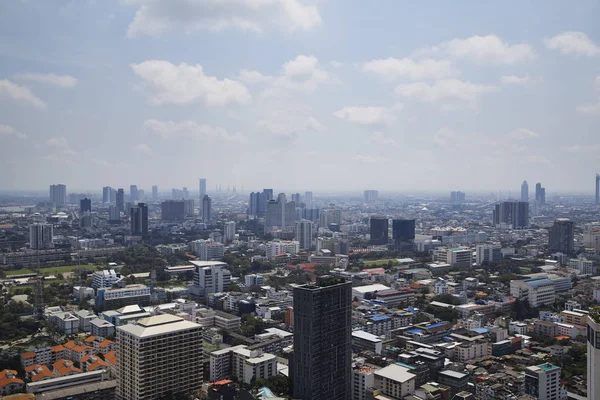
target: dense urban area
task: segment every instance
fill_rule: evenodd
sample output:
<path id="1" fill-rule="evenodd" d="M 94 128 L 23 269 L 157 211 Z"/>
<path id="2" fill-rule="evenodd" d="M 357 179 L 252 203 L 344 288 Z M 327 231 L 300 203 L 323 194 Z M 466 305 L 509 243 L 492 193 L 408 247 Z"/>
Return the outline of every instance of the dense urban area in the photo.
<path id="1" fill-rule="evenodd" d="M 5 192 L 0 198 L 0 397 L 4 399 L 293 399 L 483 399 L 598 399 L 600 395 L 600 279 L 597 268 L 600 257 L 600 176 L 596 176 L 595 196 L 552 194 L 539 183 L 530 189 L 524 180 L 520 193 L 469 194 L 461 191 L 418 197 L 367 190 L 360 194 L 278 193 L 274 188 L 250 193 L 216 184 L 210 191 L 206 179 L 199 180 L 197 189 L 121 188 L 103 187 L 101 192 L 71 193 L 64 184 L 51 184 L 48 194 Z"/>

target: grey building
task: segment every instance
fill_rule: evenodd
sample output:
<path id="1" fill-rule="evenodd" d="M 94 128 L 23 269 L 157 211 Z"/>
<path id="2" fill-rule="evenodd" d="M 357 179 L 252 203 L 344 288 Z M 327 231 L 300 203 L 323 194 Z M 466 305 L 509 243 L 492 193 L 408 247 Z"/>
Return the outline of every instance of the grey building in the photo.
<path id="1" fill-rule="evenodd" d="M 572 221 L 566 218 L 558 218 L 554 223 L 549 232 L 549 236 L 548 251 L 552 253 L 555 252 L 559 252 L 567 254 L 574 254 L 574 225 Z"/>
<path id="2" fill-rule="evenodd" d="M 370 243 L 376 245 L 387 245 L 389 240 L 389 221 L 387 217 L 378 217 L 372 216 L 370 219 Z"/>
<path id="3" fill-rule="evenodd" d="M 528 227 L 529 221 L 529 203 L 521 201 L 510 200 L 508 201 L 503 201 L 496 204 L 493 213 L 493 218 L 495 226 L 509 226 L 513 229 Z"/>

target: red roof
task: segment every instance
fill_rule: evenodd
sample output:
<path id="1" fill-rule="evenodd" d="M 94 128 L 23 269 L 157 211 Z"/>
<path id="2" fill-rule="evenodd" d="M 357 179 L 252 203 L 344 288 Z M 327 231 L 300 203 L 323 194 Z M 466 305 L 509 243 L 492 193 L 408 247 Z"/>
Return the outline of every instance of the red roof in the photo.
<path id="1" fill-rule="evenodd" d="M 218 382 L 214 382 L 210 385 L 226 385 L 230 383 L 232 383 L 232 381 L 230 380 L 223 379 L 225 380 L 216 381 Z"/>

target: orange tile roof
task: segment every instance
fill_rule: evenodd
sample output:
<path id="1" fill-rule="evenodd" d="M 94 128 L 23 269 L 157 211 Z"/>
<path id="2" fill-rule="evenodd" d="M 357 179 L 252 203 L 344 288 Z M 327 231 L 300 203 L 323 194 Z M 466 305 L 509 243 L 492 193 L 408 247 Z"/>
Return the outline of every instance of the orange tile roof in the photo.
<path id="1" fill-rule="evenodd" d="M 99 358 L 97 358 L 96 362 L 92 363 L 93 364 L 88 365 L 87 369 L 88 371 L 92 371 L 98 368 L 103 367 L 108 367 L 108 365 L 106 362 Z"/>
<path id="2" fill-rule="evenodd" d="M 114 342 L 107 339 L 97 345 L 101 348 L 104 348 L 114 343 Z"/>
<path id="3" fill-rule="evenodd" d="M 73 351 L 79 353 L 83 352 L 89 349 L 93 349 L 92 347 L 88 346 L 80 345 L 76 344 L 74 340 L 71 340 L 64 344 L 65 348 Z"/>
<path id="4" fill-rule="evenodd" d="M 17 375 L 17 371 L 15 370 L 3 369 L 5 370 L 0 371 L 0 376 L 1 378 L 5 378 L 9 376 L 10 375 Z"/>
<path id="5" fill-rule="evenodd" d="M 37 357 L 35 352 L 25 352 L 21 354 L 21 358 L 25 359 L 29 359 Z"/>
<path id="6" fill-rule="evenodd" d="M 51 347 L 51 351 L 57 353 L 55 352 L 60 352 L 65 350 L 65 347 L 62 345 L 59 345 Z"/>
<path id="7" fill-rule="evenodd" d="M 64 376 L 70 373 L 78 373 L 82 372 L 82 370 L 74 367 L 73 363 L 71 361 L 62 359 L 63 360 L 59 360 L 53 364 L 53 368 L 60 376 Z"/>
<path id="8" fill-rule="evenodd" d="M 0 387 L 4 387 L 11 384 L 25 384 L 23 383 L 25 382 L 20 379 L 16 378 L 12 377 L 14 378 L 1 378 L 0 381 Z"/>
<path id="9" fill-rule="evenodd" d="M 39 371 L 34 375 L 32 375 L 31 380 L 34 382 L 41 380 L 45 378 L 49 378 L 54 377 L 54 374 L 44 365 L 38 365 L 36 371 Z"/>
<path id="10" fill-rule="evenodd" d="M 27 374 L 28 373 L 32 371 L 36 368 L 40 366 L 39 364 L 34 364 L 30 366 L 25 368 L 24 370 Z"/>
<path id="11" fill-rule="evenodd" d="M 93 342 L 97 339 L 96 338 L 95 336 L 91 336 L 87 337 L 84 341 L 84 342 L 89 343 Z"/>
<path id="12" fill-rule="evenodd" d="M 112 365 L 116 365 L 117 361 L 116 356 L 116 351 L 112 350 L 114 351 L 107 352 L 104 356 L 105 360 Z"/>

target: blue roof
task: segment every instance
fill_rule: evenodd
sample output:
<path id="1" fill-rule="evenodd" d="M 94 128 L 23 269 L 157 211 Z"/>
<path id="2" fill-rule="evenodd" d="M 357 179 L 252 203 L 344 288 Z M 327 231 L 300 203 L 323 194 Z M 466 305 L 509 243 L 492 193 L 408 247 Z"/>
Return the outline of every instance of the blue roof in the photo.
<path id="1" fill-rule="evenodd" d="M 407 330 L 407 333 L 414 334 L 423 334 L 423 330 L 415 328 L 413 329 Z"/>
<path id="2" fill-rule="evenodd" d="M 372 315 L 366 317 L 366 318 L 372 321 L 381 321 L 389 319 L 392 319 L 389 316 L 380 314 L 374 314 Z"/>
<path id="3" fill-rule="evenodd" d="M 276 398 L 278 397 L 267 387 L 260 387 L 258 391 L 259 396 L 263 399 Z"/>
<path id="4" fill-rule="evenodd" d="M 403 367 L 409 369 L 415 369 L 416 367 L 411 365 L 400 362 L 395 362 L 395 364 Z"/>
<path id="5" fill-rule="evenodd" d="M 424 327 L 427 329 L 432 329 L 443 326 L 446 324 L 444 323 L 434 323 L 436 324 L 431 324 Z"/>
<path id="6" fill-rule="evenodd" d="M 528 279 L 524 281 L 526 283 L 533 288 L 536 289 L 539 287 L 544 286 L 552 285 L 554 284 L 551 280 L 546 278 L 541 278 L 543 279 Z"/>
<path id="7" fill-rule="evenodd" d="M 480 334 L 484 334 L 488 332 L 488 329 L 486 328 L 474 328 L 470 330 Z"/>

